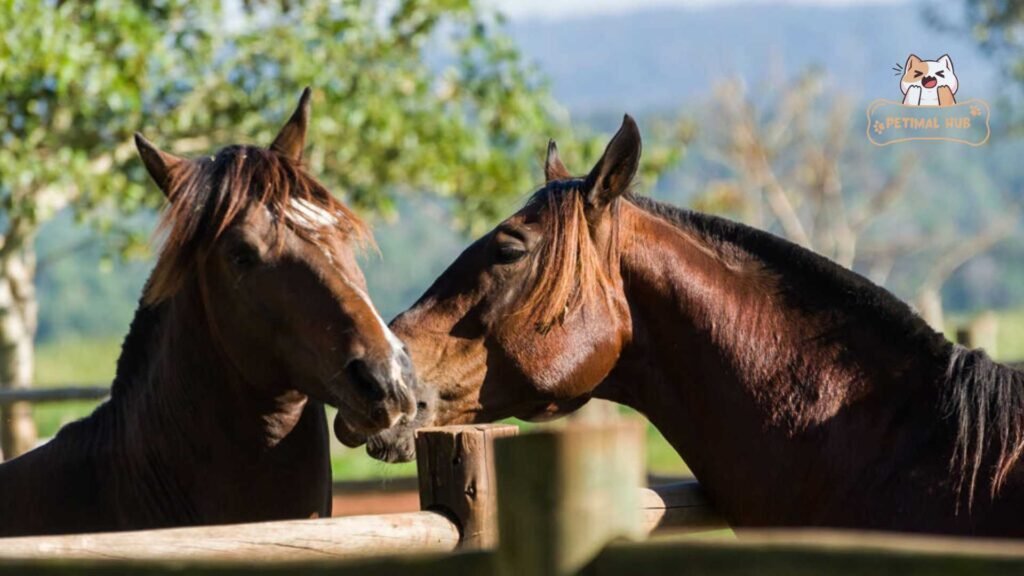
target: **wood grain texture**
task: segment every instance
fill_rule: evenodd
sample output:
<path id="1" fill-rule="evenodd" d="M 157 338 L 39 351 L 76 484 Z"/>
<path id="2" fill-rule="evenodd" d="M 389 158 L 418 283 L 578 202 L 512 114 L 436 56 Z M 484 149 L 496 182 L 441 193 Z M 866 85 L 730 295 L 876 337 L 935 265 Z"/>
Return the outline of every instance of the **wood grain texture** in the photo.
<path id="1" fill-rule="evenodd" d="M 693 532 L 727 528 L 728 526 L 708 500 L 698 482 L 694 480 L 640 489 L 640 497 L 644 529 L 646 533 L 668 530 Z"/>
<path id="2" fill-rule="evenodd" d="M 449 551 L 454 550 L 460 541 L 458 527 L 443 515 L 431 512 L 415 512 L 402 514 L 196 527 L 146 531 L 0 539 L 0 559 L 53 559 L 186 560 L 192 561 L 211 560 L 284 561 Z"/>
<path id="3" fill-rule="evenodd" d="M 638 423 L 626 421 L 612 425 L 597 426 L 574 424 L 558 429 L 547 429 L 497 441 L 495 447 L 498 476 L 499 526 L 500 540 L 497 556 L 498 573 L 504 575 L 573 575 L 591 560 L 608 542 L 618 538 L 638 539 L 644 535 L 638 486 L 643 482 L 644 443 L 643 428 Z"/>
<path id="4" fill-rule="evenodd" d="M 421 509 L 447 513 L 456 519 L 461 530 L 462 546 L 469 549 L 494 547 L 498 543 L 496 485 L 493 449 L 494 439 L 515 436 L 519 428 L 512 425 L 490 424 L 470 425 L 419 429 L 416 434 L 418 472 Z"/>

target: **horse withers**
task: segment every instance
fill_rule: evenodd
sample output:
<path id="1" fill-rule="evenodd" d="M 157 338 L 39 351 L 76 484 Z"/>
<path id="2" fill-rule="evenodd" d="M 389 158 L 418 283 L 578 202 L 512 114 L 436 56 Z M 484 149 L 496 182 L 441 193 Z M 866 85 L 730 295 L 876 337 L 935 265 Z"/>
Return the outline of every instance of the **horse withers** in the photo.
<path id="1" fill-rule="evenodd" d="M 123 347 L 109 399 L 90 416 L 64 427 L 50 443 L 0 466 L 0 535 L 88 532 L 309 517 L 330 515 L 331 492 L 328 429 L 323 403 L 339 408 L 333 429 L 341 441 L 353 445 L 415 413 L 411 364 L 401 345 L 373 308 L 356 257 L 356 247 L 372 240 L 365 225 L 307 172 L 301 164 L 308 122 L 310 91 L 306 88 L 297 109 L 270 147 L 230 146 L 209 157 L 185 159 L 160 150 L 138 134 L 136 142 L 145 167 L 168 199 L 161 225 L 166 238 Z"/>
<path id="2" fill-rule="evenodd" d="M 517 212 L 470 246 L 391 327 L 406 344 L 419 374 L 419 400 L 427 405 L 415 420 L 369 438 L 368 452 L 383 460 L 403 460 L 413 456 L 412 429 L 417 426 L 556 416 L 574 410 L 592 397 L 611 399 L 643 412 L 687 462 L 715 504 L 733 526 L 820 526 L 999 536 L 1024 535 L 1024 469 L 1018 460 L 1024 447 L 1024 374 L 989 360 L 984 353 L 953 346 L 886 290 L 820 256 L 770 234 L 726 220 L 666 205 L 629 193 L 642 150 L 638 126 L 628 116 L 599 161 L 585 178 L 573 178 L 550 143 L 545 168 L 547 183 Z"/>

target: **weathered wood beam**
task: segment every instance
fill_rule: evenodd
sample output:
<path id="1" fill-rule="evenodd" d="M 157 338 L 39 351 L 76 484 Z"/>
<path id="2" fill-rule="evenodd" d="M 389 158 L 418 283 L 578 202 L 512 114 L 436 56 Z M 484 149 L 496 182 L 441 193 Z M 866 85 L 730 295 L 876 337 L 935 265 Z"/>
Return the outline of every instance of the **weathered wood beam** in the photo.
<path id="1" fill-rule="evenodd" d="M 96 559 L 189 561 L 232 560 L 252 562 L 350 558 L 361 556 L 453 551 L 459 543 L 459 528 L 444 515 L 432 512 L 414 512 L 400 514 L 357 516 L 338 518 L 195 527 L 142 531 L 8 538 L 0 539 L 0 559 Z"/>
<path id="2" fill-rule="evenodd" d="M 100 400 L 109 396 L 110 391 L 109 387 L 65 387 L 63 388 L 32 388 L 10 389 L 0 389 L 0 406 L 6 406 L 18 402 L 40 403 L 79 400 Z"/>
<path id="3" fill-rule="evenodd" d="M 662 530 L 686 531 L 691 532 L 728 528 L 728 525 L 711 504 L 697 481 L 693 480 L 652 487 L 648 489 L 640 489 L 640 497 L 644 528 L 647 533 Z"/>
<path id="4" fill-rule="evenodd" d="M 497 552 L 497 573 L 503 576 L 533 575 L 564 576 L 574 574 L 591 560 L 610 541 L 620 538 L 640 539 L 645 535 L 642 519 L 639 487 L 644 477 L 644 427 L 637 422 L 625 421 L 612 425 L 572 424 L 563 428 L 539 430 L 513 438 L 499 439 L 495 444 L 498 479 L 499 527 L 500 542 Z"/>
<path id="5" fill-rule="evenodd" d="M 490 424 L 422 428 L 416 432 L 417 460 L 421 509 L 443 512 L 455 518 L 461 530 L 462 546 L 469 549 L 490 548 L 497 545 L 497 506 L 495 469 L 493 449 L 494 439 L 518 435 L 518 427 L 512 425 Z"/>

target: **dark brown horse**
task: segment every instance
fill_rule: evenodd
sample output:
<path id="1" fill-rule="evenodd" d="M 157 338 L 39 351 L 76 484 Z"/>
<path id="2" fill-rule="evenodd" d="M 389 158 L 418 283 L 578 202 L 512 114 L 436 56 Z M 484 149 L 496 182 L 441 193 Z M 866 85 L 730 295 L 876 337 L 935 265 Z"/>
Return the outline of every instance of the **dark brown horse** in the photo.
<path id="1" fill-rule="evenodd" d="M 664 205 L 629 193 L 642 143 L 636 125 L 628 116 L 596 166 L 585 178 L 571 178 L 551 143 L 546 164 L 547 183 L 522 209 L 465 250 L 412 308 L 390 325 L 408 347 L 420 379 L 419 395 L 428 405 L 412 425 L 482 422 L 513 416 L 528 418 L 565 414 L 595 396 L 635 407 L 652 421 L 686 461 L 733 526 L 825 526 L 991 535 L 1024 535 L 1024 468 L 1018 462 L 1024 443 L 1024 375 L 944 340 L 892 294 L 826 259 L 769 234 L 725 220 Z M 387 461 L 411 457 L 410 426 L 399 426 L 369 440 L 369 453 Z"/>
<path id="2" fill-rule="evenodd" d="M 297 110 L 270 147 L 231 146 L 210 157 L 188 160 L 160 151 L 139 135 L 135 139 L 146 168 L 169 200 L 162 224 L 167 238 L 123 347 L 109 399 L 90 416 L 63 428 L 51 442 L 0 467 L 0 535 L 84 532 L 325 516 L 330 515 L 330 467 L 324 402 L 339 407 L 335 430 L 341 439 L 353 444 L 415 412 L 410 365 L 401 345 L 380 319 L 366 295 L 364 279 L 355 259 L 355 244 L 371 240 L 364 225 L 303 169 L 301 162 L 308 120 L 309 92 L 307 88 Z"/>

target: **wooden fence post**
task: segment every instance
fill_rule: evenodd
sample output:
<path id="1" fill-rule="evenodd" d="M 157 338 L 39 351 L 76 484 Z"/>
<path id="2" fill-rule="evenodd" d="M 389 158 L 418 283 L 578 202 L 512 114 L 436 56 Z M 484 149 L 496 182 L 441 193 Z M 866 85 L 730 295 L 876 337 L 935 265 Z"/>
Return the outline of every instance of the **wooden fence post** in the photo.
<path id="1" fill-rule="evenodd" d="M 497 502 L 495 494 L 495 468 L 493 452 L 493 442 L 495 438 L 515 436 L 519 428 L 513 425 L 481 424 L 430 428 L 423 428 L 416 431 L 416 447 L 421 509 L 445 512 L 454 517 L 460 527 L 462 547 L 470 549 L 491 548 L 497 544 Z"/>
<path id="2" fill-rule="evenodd" d="M 500 538 L 496 560 L 499 575 L 563 576 L 575 574 L 594 558 L 610 541 L 619 538 L 640 539 L 644 536 L 639 487 L 644 482 L 644 427 L 638 422 L 622 421 L 613 425 L 597 426 L 576 424 L 562 428 L 541 430 L 496 442 L 495 450 L 498 473 L 499 528 Z"/>

